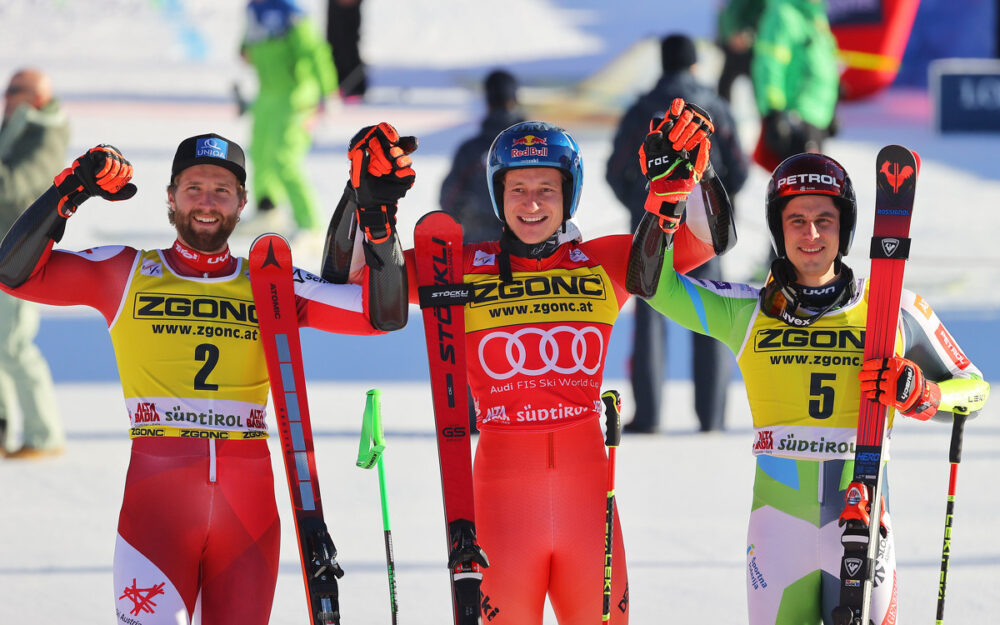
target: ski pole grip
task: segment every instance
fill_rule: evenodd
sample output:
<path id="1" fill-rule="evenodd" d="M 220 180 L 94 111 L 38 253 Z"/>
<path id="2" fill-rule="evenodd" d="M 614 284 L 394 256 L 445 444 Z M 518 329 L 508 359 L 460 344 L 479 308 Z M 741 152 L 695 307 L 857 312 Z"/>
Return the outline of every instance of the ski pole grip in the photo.
<path id="1" fill-rule="evenodd" d="M 606 426 L 606 431 L 605 444 L 609 447 L 615 447 L 619 446 L 621 439 L 621 400 L 619 392 L 615 390 L 609 390 L 602 393 L 601 398 L 605 406 Z"/>
<path id="2" fill-rule="evenodd" d="M 380 414 L 381 391 L 377 389 L 372 389 L 367 392 L 366 405 L 362 423 L 360 443 L 356 466 L 365 469 L 370 469 L 376 465 L 385 447 L 385 443 Z"/>
<path id="3" fill-rule="evenodd" d="M 957 465 L 961 460 L 962 446 L 965 423 L 969 415 L 956 411 L 954 416 L 949 455 L 949 461 Z"/>

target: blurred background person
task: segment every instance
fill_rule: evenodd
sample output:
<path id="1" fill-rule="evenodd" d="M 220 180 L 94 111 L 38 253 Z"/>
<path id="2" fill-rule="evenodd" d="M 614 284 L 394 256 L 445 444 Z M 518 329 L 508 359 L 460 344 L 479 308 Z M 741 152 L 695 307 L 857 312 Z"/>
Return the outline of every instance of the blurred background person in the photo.
<path id="1" fill-rule="evenodd" d="M 365 96 L 367 89 L 366 67 L 361 58 L 359 48 L 361 24 L 361 0 L 329 0 L 328 4 L 326 37 L 332 51 L 333 58 L 340 81 L 340 95 L 347 103 L 359 101 Z"/>
<path id="2" fill-rule="evenodd" d="M 499 240 L 503 226 L 496 218 L 488 188 L 482 183 L 486 178 L 486 155 L 495 138 L 506 128 L 525 120 L 519 106 L 517 95 L 518 84 L 514 76 L 505 70 L 494 70 L 485 79 L 483 84 L 487 113 L 482 121 L 479 133 L 461 143 L 456 151 L 451 167 L 442 184 L 440 195 L 440 208 L 454 217 L 463 227 L 465 244 Z"/>
<path id="3" fill-rule="evenodd" d="M 755 161 L 770 172 L 787 157 L 804 152 L 821 152 L 833 121 L 838 98 L 839 78 L 836 41 L 828 25 L 826 0 L 767 0 L 759 21 L 753 51 L 751 74 L 756 103 L 762 119 L 761 133 L 754 155 Z"/>
<path id="4" fill-rule="evenodd" d="M 655 86 L 628 109 L 620 122 L 607 166 L 606 179 L 617 197 L 630 210 L 632 229 L 636 228 L 645 212 L 646 182 L 635 154 L 634 146 L 640 144 L 649 130 L 649 119 L 663 116 L 673 98 L 682 98 L 707 110 L 715 125 L 710 156 L 711 165 L 732 198 L 742 187 L 748 175 L 748 160 L 741 148 L 735 123 L 728 105 L 712 88 L 698 82 L 692 71 L 698 57 L 694 42 L 684 34 L 673 34 L 661 39 L 661 62 L 663 74 Z M 650 308 L 644 299 L 636 298 L 631 374 L 635 408 L 634 420 L 624 425 L 625 432 L 650 433 L 658 430 L 665 365 L 666 319 Z M 723 430 L 727 388 L 731 377 L 732 359 L 720 343 L 698 334 L 692 334 L 692 362 L 695 391 L 695 407 L 700 431 Z M 688 273 L 693 278 L 722 280 L 720 258 L 714 257 L 700 267 Z M 691 194 L 691 203 L 699 200 L 698 194 Z"/>
<path id="5" fill-rule="evenodd" d="M 836 41 L 829 27 L 826 0 L 766 0 L 758 25 L 753 51 L 751 74 L 756 104 L 762 119 L 759 139 L 753 154 L 753 160 L 770 173 L 786 158 L 804 152 L 820 153 L 833 125 L 840 84 Z M 775 257 L 773 249 L 768 247 L 766 259 L 751 281 L 763 282 Z"/>
<path id="6" fill-rule="evenodd" d="M 38 307 L 34 304 L 0 292 L 0 453 L 9 458 L 35 458 L 62 453 L 65 437 L 58 413 L 49 366 L 34 340 L 40 324 Z M 51 185 L 51 180 L 62 168 L 69 142 L 69 122 L 57 99 L 53 97 L 50 78 L 38 69 L 26 68 L 18 71 L 11 77 L 4 95 L 3 123 L 0 127 L 0 232 L 6 232 L 25 209 Z M 21 447 L 14 449 L 9 420 L 16 406 L 21 409 L 23 434 Z"/>
<path id="7" fill-rule="evenodd" d="M 462 142 L 456 151 L 451 168 L 442 183 L 439 202 L 442 210 L 453 216 L 463 226 L 463 240 L 465 244 L 499 240 L 502 234 L 502 223 L 496 219 L 488 187 L 482 183 L 486 178 L 486 156 L 494 140 L 502 131 L 515 124 L 525 121 L 518 101 L 517 92 L 518 85 L 515 77 L 505 70 L 497 69 L 488 74 L 483 83 L 483 88 L 487 110 L 478 134 Z M 474 402 L 469 392 L 470 427 L 472 432 L 477 432 Z"/>
<path id="8" fill-rule="evenodd" d="M 717 17 L 717 43 L 724 56 L 723 66 L 718 81 L 718 95 L 730 103 L 732 85 L 738 77 L 743 75 L 750 76 L 753 44 L 758 20 L 763 10 L 765 0 L 728 0 L 720 10 Z"/>
<path id="9" fill-rule="evenodd" d="M 243 231 L 252 234 L 273 231 L 284 232 L 284 218 L 275 208 L 282 203 L 290 204 L 296 229 L 318 235 L 321 227 L 316 193 L 305 172 L 304 161 L 312 142 L 308 123 L 322 110 L 325 98 L 336 91 L 338 83 L 328 44 L 320 35 L 316 24 L 291 0 L 250 0 L 247 10 L 247 28 L 241 48 L 241 56 L 253 65 L 258 77 L 259 91 L 249 110 L 253 119 L 249 154 L 252 166 L 252 188 L 257 214 L 244 225 Z"/>

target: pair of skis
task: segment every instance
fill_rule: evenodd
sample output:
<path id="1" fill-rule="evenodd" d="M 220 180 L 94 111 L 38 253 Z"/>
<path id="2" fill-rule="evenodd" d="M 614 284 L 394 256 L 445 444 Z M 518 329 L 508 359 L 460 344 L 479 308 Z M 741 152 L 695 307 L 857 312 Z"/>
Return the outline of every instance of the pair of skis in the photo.
<path id="1" fill-rule="evenodd" d="M 441 211 L 434 211 L 422 217 L 415 226 L 414 237 L 418 290 L 426 338 L 446 523 L 454 621 L 456 625 L 480 625 L 482 621 L 480 590 L 483 568 L 489 566 L 486 555 L 477 543 L 473 494 L 471 440 L 468 405 L 464 305 L 470 294 L 470 287 L 464 283 L 462 228 L 452 217 Z"/>
<path id="2" fill-rule="evenodd" d="M 270 381 L 272 401 L 275 411 L 293 511 L 306 592 L 309 603 L 311 625 L 340 625 L 338 580 L 344 573 L 336 559 L 337 552 L 324 521 L 314 454 L 313 439 L 305 386 L 305 380 L 294 291 L 292 258 L 287 241 L 278 235 L 266 234 L 257 238 L 252 245 L 249 257 L 251 284 Z"/>
<path id="3" fill-rule="evenodd" d="M 842 542 L 844 549 L 840 575 L 841 585 L 840 604 L 832 611 L 834 625 L 868 625 L 880 537 L 886 536 L 887 528 L 881 523 L 885 505 L 882 500 L 882 453 L 885 441 L 888 406 L 862 396 L 860 404 L 853 479 L 845 494 L 846 506 L 839 520 L 844 527 Z M 904 270 L 909 251 L 909 232 L 919 166 L 915 154 L 902 146 L 890 145 L 880 151 L 876 160 L 877 183 L 874 227 L 870 253 L 872 259 L 868 290 L 869 296 L 864 352 L 864 360 L 894 356 Z"/>
<path id="4" fill-rule="evenodd" d="M 265 234 L 254 241 L 250 253 L 250 277 L 267 364 L 295 523 L 311 625 L 340 625 L 338 579 L 345 574 L 336 560 L 337 553 L 324 521 L 315 461 L 294 292 L 293 266 L 288 242 L 277 234 Z M 395 570 L 389 521 L 382 453 L 385 447 L 380 415 L 380 393 L 372 389 L 368 394 L 357 463 L 362 468 L 378 467 L 390 599 L 391 623 L 396 624 L 398 611 L 396 596 Z"/>
<path id="5" fill-rule="evenodd" d="M 464 305 L 470 291 L 462 283 L 462 227 L 443 212 L 433 212 L 421 219 L 415 231 L 417 268 L 428 348 L 446 521 L 454 617 L 456 625 L 481 625 L 480 593 L 482 570 L 489 563 L 476 540 L 466 384 Z M 340 625 L 337 579 L 344 575 L 323 519 L 315 462 L 294 296 L 291 254 L 286 240 L 276 234 L 266 234 L 254 241 L 250 254 L 250 276 L 269 373 L 292 504 L 312 625 Z M 388 563 L 390 567 L 390 595 L 395 620 L 395 598 L 391 556 L 391 542 L 386 525 Z"/>
<path id="6" fill-rule="evenodd" d="M 862 397 L 860 404 L 853 479 L 845 494 L 846 505 L 839 522 L 845 527 L 842 537 L 844 549 L 840 572 L 841 586 L 840 603 L 833 611 L 833 625 L 867 625 L 871 623 L 871 604 L 880 538 L 886 536 L 887 529 L 882 523 L 884 508 L 882 492 L 882 457 L 886 434 L 887 405 Z M 864 359 L 887 358 L 894 356 L 904 270 L 910 247 L 909 234 L 920 158 L 905 147 L 890 144 L 880 151 L 876 160 L 877 183 L 874 227 L 870 250 L 871 264 Z M 957 465 L 960 461 L 962 430 L 966 416 L 956 412 L 950 454 L 951 467 L 937 614 L 937 622 L 942 624 Z"/>

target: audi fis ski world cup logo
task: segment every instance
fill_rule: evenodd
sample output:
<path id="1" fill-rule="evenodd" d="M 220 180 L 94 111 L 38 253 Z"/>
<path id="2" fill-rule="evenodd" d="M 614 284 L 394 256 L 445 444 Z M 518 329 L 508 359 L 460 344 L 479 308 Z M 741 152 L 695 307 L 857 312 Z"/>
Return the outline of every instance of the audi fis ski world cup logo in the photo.
<path id="1" fill-rule="evenodd" d="M 582 373 L 592 377 L 599 371 L 604 357 L 604 337 L 600 330 L 592 326 L 578 327 L 559 325 L 547 329 L 527 327 L 511 332 L 499 330 L 486 334 L 479 343 L 478 352 L 480 362 L 487 375 L 496 380 L 505 380 L 516 375 L 529 376 L 540 376 L 552 373 L 567 375 Z"/>
<path id="2" fill-rule="evenodd" d="M 228 142 L 217 138 L 202 138 L 197 140 L 195 150 L 195 157 L 211 157 L 226 160 L 228 152 Z"/>
<path id="3" fill-rule="evenodd" d="M 547 145 L 547 138 L 533 135 L 525 135 L 516 139 L 512 142 L 511 153 L 511 157 L 518 158 L 529 156 L 547 156 L 548 152 Z M 518 149 L 517 146 L 524 146 L 524 149 Z"/>
<path id="4" fill-rule="evenodd" d="M 887 160 L 882 162 L 879 168 L 880 177 L 879 180 L 880 185 L 883 181 L 888 184 L 893 194 L 898 194 L 903 186 L 908 180 L 913 182 L 915 172 L 913 167 L 909 165 L 905 165 L 901 167 L 898 163 Z"/>

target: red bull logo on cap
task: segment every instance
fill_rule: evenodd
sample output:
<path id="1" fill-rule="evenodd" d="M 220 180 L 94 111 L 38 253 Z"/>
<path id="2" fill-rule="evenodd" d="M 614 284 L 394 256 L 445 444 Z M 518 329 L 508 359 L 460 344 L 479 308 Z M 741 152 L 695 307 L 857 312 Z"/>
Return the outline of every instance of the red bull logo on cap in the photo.
<path id="1" fill-rule="evenodd" d="M 516 158 L 531 156 L 539 156 L 543 157 L 547 156 L 547 147 L 538 147 L 547 145 L 547 138 L 528 134 L 518 138 L 512 142 L 511 157 Z M 518 145 L 526 147 L 523 149 L 516 149 Z"/>

